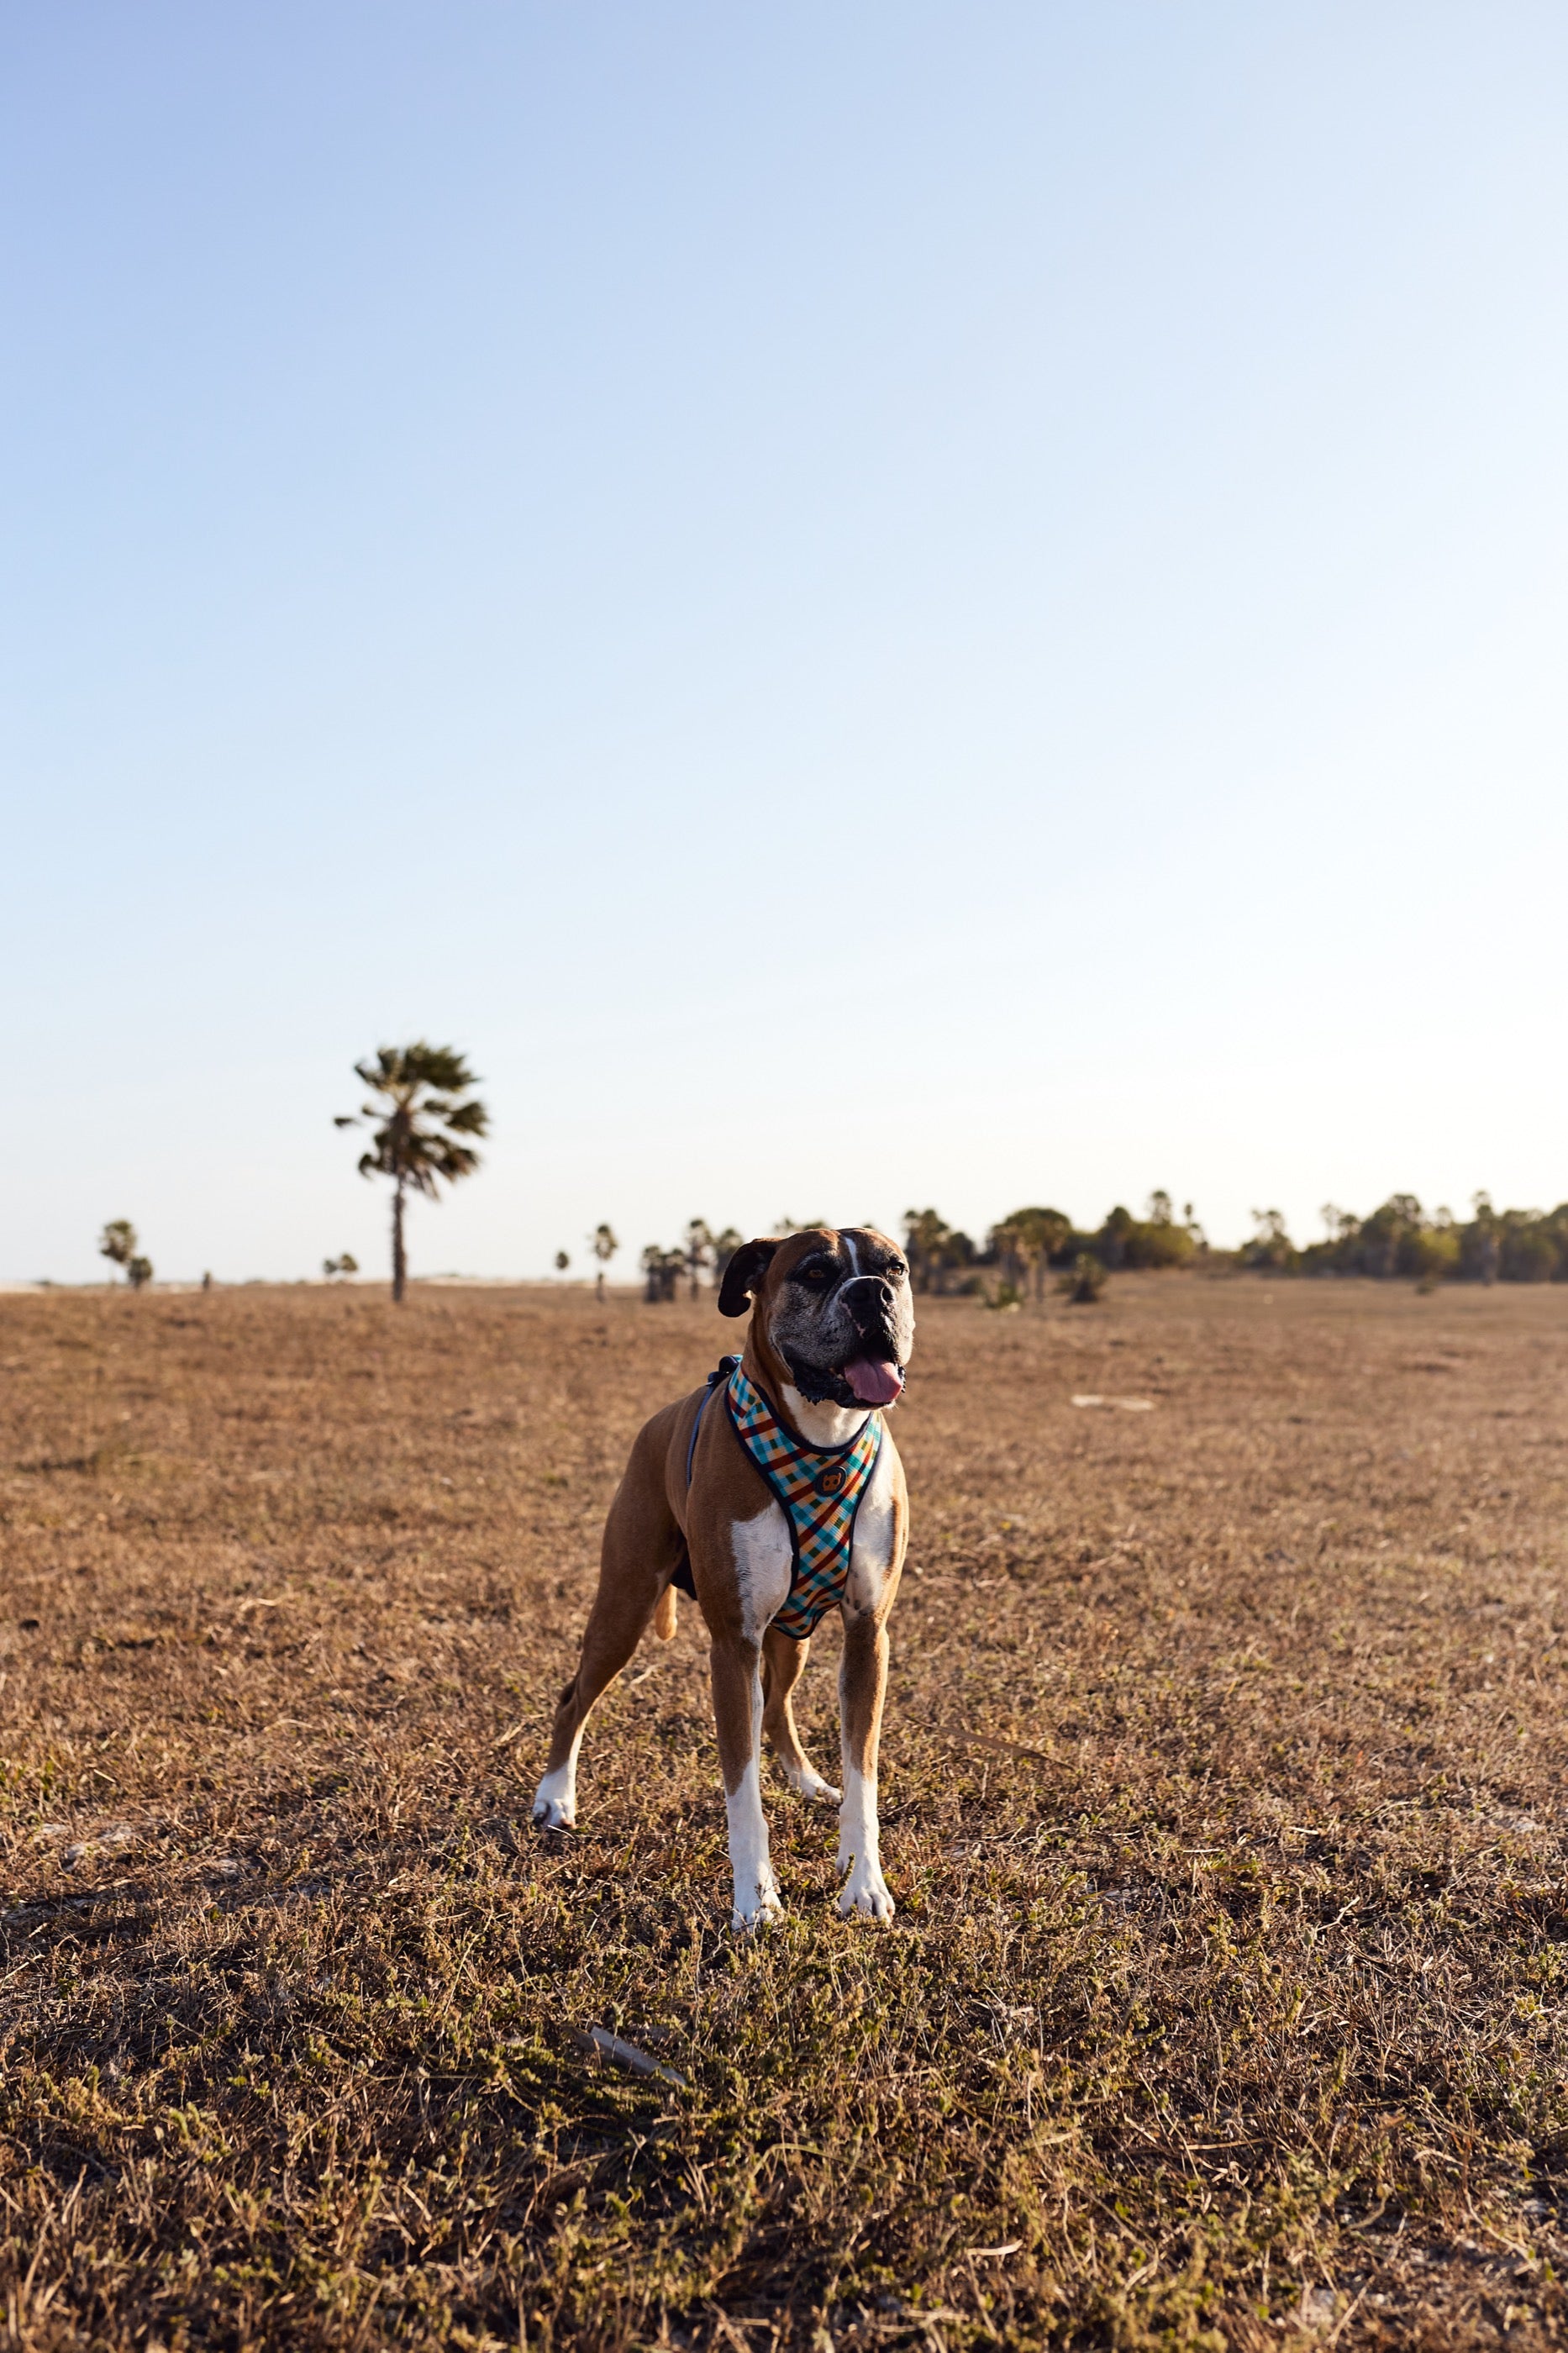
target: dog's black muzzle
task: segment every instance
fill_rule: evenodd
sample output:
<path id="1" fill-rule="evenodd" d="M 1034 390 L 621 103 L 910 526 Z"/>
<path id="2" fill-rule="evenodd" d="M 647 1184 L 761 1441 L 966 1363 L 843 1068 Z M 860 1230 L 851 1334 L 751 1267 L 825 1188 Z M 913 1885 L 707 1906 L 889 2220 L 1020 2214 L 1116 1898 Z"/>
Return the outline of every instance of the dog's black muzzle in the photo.
<path id="1" fill-rule="evenodd" d="M 855 1276 L 842 1287 L 839 1296 L 853 1321 L 865 1355 L 896 1361 L 898 1353 L 894 1329 L 898 1301 L 890 1284 L 879 1275 Z"/>
<path id="2" fill-rule="evenodd" d="M 831 1402 L 848 1409 L 860 1403 L 844 1375 L 842 1365 L 863 1357 L 898 1363 L 900 1353 L 894 1329 L 898 1301 L 891 1286 L 880 1276 L 864 1275 L 852 1278 L 841 1287 L 837 1299 L 847 1312 L 856 1336 L 837 1366 L 825 1366 L 807 1361 L 787 1347 L 783 1351 L 802 1397 L 813 1403 Z"/>

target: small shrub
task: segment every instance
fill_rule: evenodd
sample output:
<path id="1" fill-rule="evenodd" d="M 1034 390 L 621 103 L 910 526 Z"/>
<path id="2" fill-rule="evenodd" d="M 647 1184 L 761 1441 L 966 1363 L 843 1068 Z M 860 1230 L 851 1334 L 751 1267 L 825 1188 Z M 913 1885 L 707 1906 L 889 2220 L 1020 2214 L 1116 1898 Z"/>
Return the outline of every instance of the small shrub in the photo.
<path id="1" fill-rule="evenodd" d="M 1108 1270 L 1098 1257 L 1087 1251 L 1079 1253 L 1072 1266 L 1058 1281 L 1058 1288 L 1071 1303 L 1096 1303 L 1103 1294 L 1108 1279 Z"/>

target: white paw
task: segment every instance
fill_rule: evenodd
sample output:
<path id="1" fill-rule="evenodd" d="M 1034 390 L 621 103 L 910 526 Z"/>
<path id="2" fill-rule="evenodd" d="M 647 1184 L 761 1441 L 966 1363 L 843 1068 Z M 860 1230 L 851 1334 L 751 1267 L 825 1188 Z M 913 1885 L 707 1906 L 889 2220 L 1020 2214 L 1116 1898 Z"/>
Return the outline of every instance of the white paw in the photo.
<path id="1" fill-rule="evenodd" d="M 744 1933 L 754 1933 L 783 1915 L 783 1906 L 776 1886 L 770 1884 L 757 1887 L 751 1898 L 743 1900 L 737 1890 L 731 1924 L 734 1930 Z"/>
<path id="2" fill-rule="evenodd" d="M 576 1804 L 574 1777 L 564 1771 L 544 1776 L 538 1787 L 531 1809 L 531 1822 L 546 1831 L 570 1830 L 576 1825 Z"/>
<path id="3" fill-rule="evenodd" d="M 838 1911 L 842 1917 L 847 1918 L 857 1914 L 876 1921 L 889 1921 L 894 1916 L 895 1905 L 879 1865 L 853 1856 L 847 1858 L 840 1856 L 839 1869 L 847 1869 L 847 1876 L 838 1896 Z"/>
<path id="4" fill-rule="evenodd" d="M 808 1802 L 837 1807 L 842 1803 L 842 1792 L 828 1783 L 808 1765 L 802 1770 L 785 1765 L 784 1771 L 790 1787 L 804 1799 Z"/>

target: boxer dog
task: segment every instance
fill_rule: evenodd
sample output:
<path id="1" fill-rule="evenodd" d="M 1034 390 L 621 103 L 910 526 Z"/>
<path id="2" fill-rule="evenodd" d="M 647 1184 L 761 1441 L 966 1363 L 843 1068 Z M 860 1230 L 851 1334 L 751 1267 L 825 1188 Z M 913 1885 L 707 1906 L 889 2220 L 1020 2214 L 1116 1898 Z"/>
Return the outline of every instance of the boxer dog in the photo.
<path id="1" fill-rule="evenodd" d="M 656 1413 L 637 1436 L 604 1531 L 600 1578 L 575 1672 L 556 1710 L 546 1771 L 536 1791 L 531 1819 L 548 1831 L 574 1825 L 576 1761 L 589 1711 L 626 1663 L 649 1623 L 663 1641 L 675 1632 L 677 1586 L 695 1598 L 710 1633 L 712 1694 L 727 1810 L 735 1927 L 753 1930 L 781 1910 L 761 1795 L 760 1739 L 764 1733 L 788 1782 L 805 1799 L 839 1808 L 839 1913 L 888 1921 L 895 1910 L 880 1866 L 876 1778 L 889 1651 L 887 1626 L 904 1560 L 908 1517 L 907 1483 L 882 1413 L 900 1397 L 915 1330 L 907 1263 L 898 1245 L 872 1229 L 819 1229 L 746 1242 L 726 1267 L 718 1305 L 731 1318 L 753 1309 L 742 1357 L 728 1358 L 706 1386 Z M 843 1792 L 827 1784 L 804 1755 L 791 1705 L 815 1622 L 835 1602 L 844 1620 L 840 1698 Z"/>

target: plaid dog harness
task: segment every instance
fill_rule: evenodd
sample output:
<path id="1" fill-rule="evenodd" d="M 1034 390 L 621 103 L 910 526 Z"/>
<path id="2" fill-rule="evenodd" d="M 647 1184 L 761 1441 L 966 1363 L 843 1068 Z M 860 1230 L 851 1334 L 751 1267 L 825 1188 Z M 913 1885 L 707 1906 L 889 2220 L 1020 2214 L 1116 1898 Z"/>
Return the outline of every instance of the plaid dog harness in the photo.
<path id="1" fill-rule="evenodd" d="M 842 1598 L 851 1565 L 853 1534 L 858 1512 L 879 1456 L 883 1432 L 882 1415 L 872 1410 L 855 1439 L 840 1449 L 806 1449 L 782 1427 L 767 1398 L 742 1372 L 739 1356 L 727 1356 L 709 1377 L 708 1390 L 695 1417 L 688 1453 L 688 1484 L 702 1416 L 716 1388 L 723 1383 L 729 1416 L 736 1435 L 784 1511 L 792 1546 L 792 1590 L 772 1624 L 795 1640 L 807 1640 L 828 1608 Z"/>

